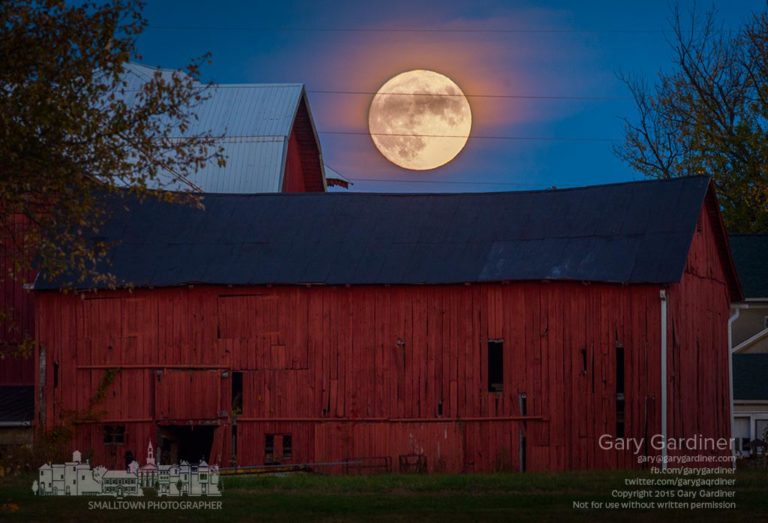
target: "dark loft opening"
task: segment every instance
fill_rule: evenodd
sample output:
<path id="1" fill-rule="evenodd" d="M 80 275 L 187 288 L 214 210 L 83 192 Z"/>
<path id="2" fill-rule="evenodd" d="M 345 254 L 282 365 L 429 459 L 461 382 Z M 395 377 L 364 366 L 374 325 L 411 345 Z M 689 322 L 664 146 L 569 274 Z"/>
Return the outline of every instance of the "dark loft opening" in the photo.
<path id="1" fill-rule="evenodd" d="M 625 433 L 625 382 L 624 359 L 624 349 L 622 345 L 617 345 L 616 350 L 616 433 L 616 437 L 624 437 Z"/>
<path id="2" fill-rule="evenodd" d="M 210 426 L 169 425 L 159 427 L 160 451 L 161 464 L 175 464 L 183 460 L 195 465 L 202 460 L 209 461 L 212 444 L 216 427 Z"/>
<path id="3" fill-rule="evenodd" d="M 243 372 L 233 372 L 232 375 L 231 389 L 232 405 L 232 411 L 235 416 L 243 413 Z"/>
<path id="4" fill-rule="evenodd" d="M 498 340 L 488 342 L 488 390 L 491 392 L 503 392 L 503 341 Z"/>

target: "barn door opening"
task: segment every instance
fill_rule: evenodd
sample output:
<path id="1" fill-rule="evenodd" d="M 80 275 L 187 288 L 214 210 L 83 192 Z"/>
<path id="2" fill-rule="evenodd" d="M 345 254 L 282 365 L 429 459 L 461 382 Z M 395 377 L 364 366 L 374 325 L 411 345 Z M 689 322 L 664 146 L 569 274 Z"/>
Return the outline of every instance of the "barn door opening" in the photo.
<path id="1" fill-rule="evenodd" d="M 175 464 L 184 461 L 191 463 L 197 463 L 202 460 L 210 463 L 211 451 L 217 426 L 210 426 L 168 425 L 159 427 L 158 433 L 159 437 L 160 464 Z"/>

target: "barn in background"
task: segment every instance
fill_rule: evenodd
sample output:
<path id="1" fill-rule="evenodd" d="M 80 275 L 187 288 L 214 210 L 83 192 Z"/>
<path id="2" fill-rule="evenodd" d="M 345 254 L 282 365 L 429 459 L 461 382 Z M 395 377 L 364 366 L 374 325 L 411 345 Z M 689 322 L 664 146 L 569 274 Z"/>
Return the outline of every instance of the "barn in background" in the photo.
<path id="1" fill-rule="evenodd" d="M 215 143 L 222 147 L 227 160 L 223 167 L 211 162 L 184 181 L 162 173 L 153 186 L 165 190 L 213 193 L 238 193 L 243 194 L 285 192 L 322 192 L 332 185 L 346 187 L 348 181 L 334 172 L 332 181 L 326 180 L 321 148 L 303 84 L 216 84 L 206 89 L 207 97 L 194 109 L 197 116 L 188 133 L 210 133 L 218 138 Z M 131 63 L 126 65 L 126 78 L 129 92 L 138 90 L 156 74 L 168 77 L 174 72 Z"/>
<path id="2" fill-rule="evenodd" d="M 630 452 L 600 450 L 598 437 L 694 436 L 731 437 L 727 325 L 730 302 L 742 299 L 713 187 L 708 178 L 691 178 L 544 191 L 478 194 L 207 195 L 204 210 L 149 201 L 115 215 L 105 233 L 115 244 L 110 271 L 131 290 L 85 288 L 83 294 L 60 293 L 62 282 L 39 278 L 35 283 L 40 401 L 35 422 L 48 429 L 66 421 L 76 426 L 76 448 L 92 453 L 92 462 L 121 467 L 127 450 L 143 462 L 147 441 L 157 442 L 163 460 L 202 458 L 223 465 L 293 464 L 350 461 L 347 471 L 376 469 L 441 471 L 548 470 L 634 467 L 637 457 Z M 659 451 L 645 445 L 640 454 L 657 455 Z"/>
<path id="3" fill-rule="evenodd" d="M 196 109 L 198 117 L 191 132 L 209 132 L 221 138 L 217 141 L 227 158 L 226 167 L 210 164 L 184 181 L 162 175 L 149 185 L 156 189 L 217 193 L 320 192 L 331 186 L 347 188 L 349 181 L 331 169 L 326 180 L 321 149 L 304 87 L 300 84 L 223 84 L 210 89 L 208 97 Z M 33 415 L 35 369 L 31 349 L 27 358 L 19 348 L 24 340 L 32 340 L 34 333 L 34 314 L 31 294 L 23 287 L 33 282 L 36 273 L 28 271 L 15 277 L 10 274 L 13 257 L 10 253 L 19 247 L 13 243 L 21 228 L 26 226 L 24 216 L 15 216 L 3 227 L 0 236 L 0 333 L 0 458 L 4 447 L 31 441 L 31 427 Z M 125 66 L 128 93 L 136 92 L 157 73 L 167 76 L 172 72 L 130 63 Z"/>

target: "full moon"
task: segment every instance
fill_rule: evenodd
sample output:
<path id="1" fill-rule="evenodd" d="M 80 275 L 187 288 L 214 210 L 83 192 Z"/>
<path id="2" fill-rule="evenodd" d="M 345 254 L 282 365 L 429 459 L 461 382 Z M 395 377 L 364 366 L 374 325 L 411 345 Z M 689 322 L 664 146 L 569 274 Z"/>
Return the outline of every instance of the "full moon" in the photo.
<path id="1" fill-rule="evenodd" d="M 470 134 L 472 119 L 470 106 L 467 99 L 457 84 L 444 75 L 428 70 L 411 70 L 397 75 L 384 83 L 373 98 L 369 111 L 369 132 L 376 147 L 389 161 L 401 167 L 412 170 L 425 170 L 434 169 L 451 161 L 464 147 Z"/>

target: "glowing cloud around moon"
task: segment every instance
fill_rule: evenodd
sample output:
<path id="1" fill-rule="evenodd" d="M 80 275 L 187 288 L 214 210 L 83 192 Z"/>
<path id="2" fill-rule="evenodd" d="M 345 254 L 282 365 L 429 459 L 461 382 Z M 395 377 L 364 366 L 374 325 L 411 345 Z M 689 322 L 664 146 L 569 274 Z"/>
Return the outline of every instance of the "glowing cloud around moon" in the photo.
<path id="1" fill-rule="evenodd" d="M 435 169 L 451 161 L 464 147 L 470 134 L 472 119 L 471 110 L 467 99 L 457 84 L 444 75 L 429 70 L 412 70 L 397 75 L 386 82 L 373 98 L 369 111 L 369 132 L 376 147 L 391 162 L 406 169 L 417 170 Z"/>

